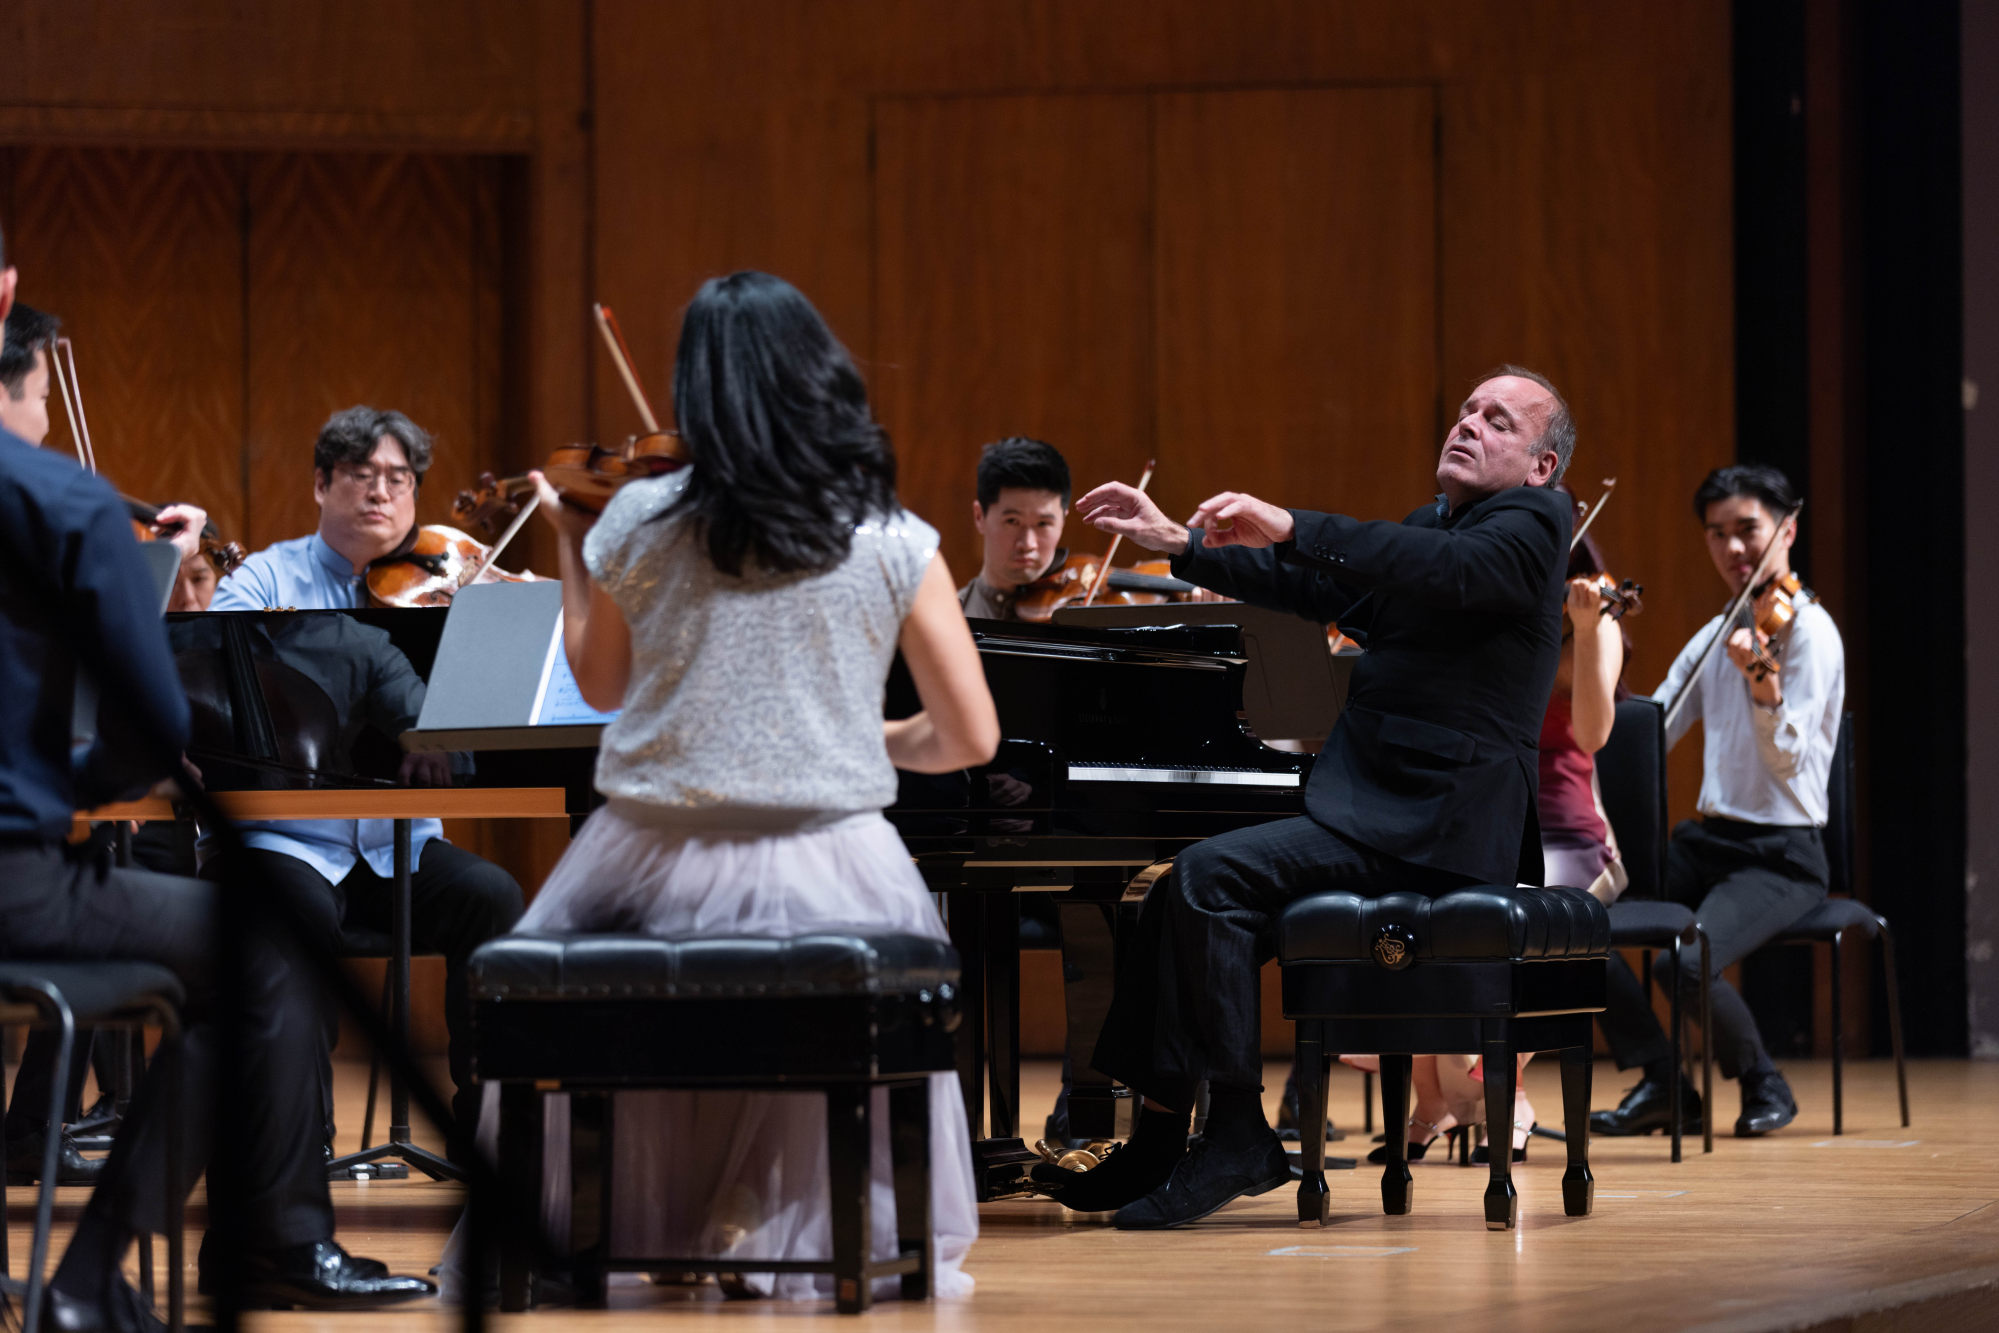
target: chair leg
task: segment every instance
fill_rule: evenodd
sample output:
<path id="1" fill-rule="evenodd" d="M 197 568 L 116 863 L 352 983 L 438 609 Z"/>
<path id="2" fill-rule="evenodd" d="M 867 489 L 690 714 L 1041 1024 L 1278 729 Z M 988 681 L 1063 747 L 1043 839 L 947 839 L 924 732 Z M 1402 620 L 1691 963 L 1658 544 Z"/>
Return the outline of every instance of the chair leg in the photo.
<path id="1" fill-rule="evenodd" d="M 1561 1053 L 1561 1076 L 1567 1165 L 1562 1182 L 1564 1209 L 1567 1216 L 1588 1216 L 1593 1209 L 1594 1181 L 1588 1163 L 1588 1138 L 1593 1066 L 1592 1053 L 1588 1046 L 1564 1048 Z"/>
<path id="2" fill-rule="evenodd" d="M 1670 950 L 1672 979 L 1668 987 L 1669 997 L 1671 1072 L 1669 1077 L 1670 1119 L 1670 1160 L 1676 1164 L 1682 1161 L 1683 1114 L 1682 1091 L 1683 1073 L 1682 1054 L 1683 1048 L 1684 1018 L 1680 979 L 1683 975 L 1682 964 L 1682 941 L 1676 936 Z"/>
<path id="3" fill-rule="evenodd" d="M 572 1283 L 578 1307 L 602 1308 L 608 1299 L 606 1262 L 610 1257 L 610 1237 L 606 1223 L 609 1216 L 612 1181 L 611 1137 L 614 1095 L 607 1092 L 571 1093 L 571 1219 Z"/>
<path id="4" fill-rule="evenodd" d="M 844 1083 L 828 1086 L 825 1092 L 829 1163 L 832 1247 L 837 1311 L 844 1314 L 862 1313 L 870 1307 L 872 1298 L 871 1284 L 866 1275 L 870 1234 L 871 1089 L 865 1084 Z"/>
<path id="5" fill-rule="evenodd" d="M 1700 996 L 1700 1021 L 1702 1036 L 1702 1082 L 1701 1086 L 1703 1153 L 1712 1153 L 1714 1149 L 1713 1129 L 1715 1118 L 1712 1081 L 1713 1065 L 1711 990 L 1713 977 L 1711 963 L 1711 941 L 1703 928 L 1696 924 L 1695 929 L 1699 948 L 1701 973 Z"/>
<path id="6" fill-rule="evenodd" d="M 1326 1225 L 1330 1215 L 1330 1196 L 1324 1170 L 1327 1073 L 1324 1057 L 1322 1024 L 1314 1020 L 1302 1019 L 1297 1022 L 1294 1061 L 1299 1102 L 1300 1180 L 1297 1195 L 1297 1214 L 1300 1226 L 1315 1227 Z"/>
<path id="7" fill-rule="evenodd" d="M 1831 943 L 1831 980 L 1830 999 L 1832 1038 L 1833 1128 L 1834 1136 L 1843 1135 L 1843 947 L 1843 931 L 1835 931 Z"/>
<path id="8" fill-rule="evenodd" d="M 1381 1185 L 1384 1214 L 1405 1215 L 1411 1211 L 1412 1177 L 1407 1159 L 1413 1061 L 1409 1054 L 1383 1054 L 1379 1056 L 1382 1110 L 1387 1150 Z"/>
<path id="9" fill-rule="evenodd" d="M 59 1151 L 71 1060 L 74 1055 L 76 1026 L 73 1013 L 61 993 L 50 984 L 33 987 L 43 1014 L 58 1030 L 58 1045 L 47 1115 L 44 1152 L 36 1207 L 22 1316 L 24 1330 L 39 1330 L 45 1293 L 45 1273 L 51 1240 Z"/>
<path id="10" fill-rule="evenodd" d="M 167 1063 L 165 1089 L 167 1097 L 165 1171 L 168 1184 L 166 1218 L 167 1235 L 166 1258 L 169 1333 L 185 1333 L 185 1204 L 188 1191 L 183 1164 L 187 1127 L 183 1119 L 185 1064 L 179 1011 L 163 1004 L 156 1012 L 163 1036 L 161 1050 Z M 143 1032 L 134 1032 L 132 1042 L 133 1049 L 143 1056 Z"/>
<path id="11" fill-rule="evenodd" d="M 545 1094 L 530 1083 L 508 1082 L 500 1084 L 499 1137 L 496 1166 L 501 1178 L 501 1216 L 498 1240 L 500 1292 L 501 1312 L 521 1312 L 532 1308 L 536 1262 L 535 1239 L 540 1225 L 543 1178 L 543 1107 Z"/>
<path id="12" fill-rule="evenodd" d="M 1881 959 L 1883 964 L 1892 1051 L 1895 1063 L 1902 1126 L 1907 1128 L 1911 1124 L 1907 1088 L 1894 941 L 1888 922 L 1877 914 L 1875 918 L 1879 934 Z"/>
<path id="13" fill-rule="evenodd" d="M 915 1252 L 920 1258 L 919 1270 L 901 1277 L 901 1297 L 906 1300 L 926 1300 L 932 1295 L 934 1260 L 933 1228 L 931 1214 L 929 1110 L 930 1078 L 922 1075 L 909 1083 L 892 1087 L 889 1092 L 890 1136 L 899 1257 Z"/>
<path id="14" fill-rule="evenodd" d="M 1375 1077 L 1373 1072 L 1363 1070 L 1363 1133 L 1371 1137 L 1375 1130 L 1374 1116 L 1375 1100 L 1374 1085 Z"/>
<path id="15" fill-rule="evenodd" d="M 1516 1056 L 1507 1037 L 1487 1035 L 1483 1047 L 1487 1139 L 1490 1173 L 1483 1201 L 1487 1230 L 1511 1230 L 1517 1222 L 1517 1194 L 1510 1177 L 1512 1128 L 1515 1106 Z M 1497 1023 L 1489 1030 L 1505 1031 Z"/>

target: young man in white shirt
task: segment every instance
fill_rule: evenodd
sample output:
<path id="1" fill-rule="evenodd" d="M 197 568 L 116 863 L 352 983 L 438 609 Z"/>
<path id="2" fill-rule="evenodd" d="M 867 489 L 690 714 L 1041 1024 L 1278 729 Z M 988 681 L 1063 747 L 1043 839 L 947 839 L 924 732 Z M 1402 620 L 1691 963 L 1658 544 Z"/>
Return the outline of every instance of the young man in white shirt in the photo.
<path id="1" fill-rule="evenodd" d="M 1701 819 L 1678 824 L 1668 847 L 1665 896 L 1692 906 L 1711 943 L 1713 1048 L 1725 1076 L 1739 1079 L 1743 1107 L 1734 1129 L 1738 1137 L 1760 1136 L 1789 1124 L 1796 1114 L 1796 1101 L 1763 1046 L 1753 1015 L 1721 972 L 1815 908 L 1827 895 L 1828 873 L 1823 841 L 1829 779 L 1844 701 L 1844 655 L 1839 629 L 1815 599 L 1797 597 L 1794 620 L 1775 648 L 1757 627 L 1789 568 L 1799 506 L 1788 478 L 1771 466 L 1741 465 L 1718 469 L 1703 482 L 1694 499 L 1711 558 L 1732 599 L 1748 584 L 1769 551 L 1762 591 L 1687 685 L 1711 638 L 1723 629 L 1719 614 L 1690 639 L 1654 697 L 1667 706 L 1686 686 L 1686 700 L 1670 724 L 1668 743 L 1676 743 L 1698 719 L 1704 723 L 1703 777 L 1698 803 Z M 1669 1042 L 1636 975 L 1613 953 L 1608 1006 L 1600 1021 L 1620 1068 L 1643 1067 L 1644 1077 L 1615 1110 L 1592 1114 L 1592 1132 L 1610 1135 L 1642 1134 L 1666 1127 L 1671 1115 Z M 1684 950 L 1681 975 L 1673 979 L 1669 954 L 1655 955 L 1654 977 L 1682 987 L 1683 1003 L 1698 1003 L 1698 954 Z M 1683 1109 L 1692 1124 L 1703 1114 L 1698 1095 L 1683 1083 Z"/>

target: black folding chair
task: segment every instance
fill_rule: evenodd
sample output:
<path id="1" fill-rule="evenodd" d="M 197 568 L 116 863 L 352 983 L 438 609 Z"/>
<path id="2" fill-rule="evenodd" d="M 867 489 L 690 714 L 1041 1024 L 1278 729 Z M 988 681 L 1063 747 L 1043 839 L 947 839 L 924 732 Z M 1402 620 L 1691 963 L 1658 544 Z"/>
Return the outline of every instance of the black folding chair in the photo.
<path id="1" fill-rule="evenodd" d="M 1646 949 L 1644 975 L 1647 998 L 1651 993 L 1651 950 L 1670 952 L 1675 976 L 1679 975 L 1683 948 L 1698 947 L 1700 963 L 1700 1024 L 1703 1035 L 1701 1080 L 1703 1152 L 1713 1152 L 1712 1059 L 1709 1039 L 1711 970 L 1709 940 L 1687 905 L 1662 900 L 1668 835 L 1666 745 L 1663 707 L 1649 698 L 1633 698 L 1618 703 L 1612 733 L 1595 758 L 1599 788 L 1629 881 L 1625 893 L 1609 911 L 1612 947 Z M 1671 1161 L 1681 1162 L 1683 1126 L 1681 1095 L 1685 1025 L 1678 984 L 1669 986 L 1671 1057 Z"/>
<path id="2" fill-rule="evenodd" d="M 1830 1004 L 1833 1084 L 1833 1134 L 1843 1134 L 1843 944 L 1846 933 L 1856 930 L 1880 943 L 1892 1050 L 1895 1065 L 1902 1127 L 1911 1125 L 1894 944 L 1888 921 L 1854 897 L 1854 747 L 1852 714 L 1842 717 L 1828 787 L 1828 818 L 1824 840 L 1832 896 L 1770 941 L 1770 946 L 1831 946 Z"/>
<path id="3" fill-rule="evenodd" d="M 81 1028 L 137 1030 L 147 1026 L 160 1026 L 171 1045 L 179 1036 L 184 991 L 177 977 L 165 967 L 145 962 L 118 960 L 90 962 L 0 962 L 0 1023 L 54 1027 L 59 1035 L 27 1277 L 24 1282 L 6 1281 L 7 1291 L 22 1300 L 22 1333 L 37 1333 L 45 1302 L 44 1276 L 50 1244 L 59 1147 L 76 1032 Z M 183 1202 L 178 1188 L 182 1136 L 177 1089 L 170 1087 L 166 1103 L 168 1203 L 167 1219 L 169 1327 L 176 1333 L 184 1328 Z M 149 1302 L 154 1298 L 152 1250 L 149 1238 L 141 1246 L 141 1287 Z M 0 1224 L 0 1274 L 9 1269 L 5 1226 Z M 0 1173 L 0 1220 L 6 1213 L 4 1173 Z M 178 1061 L 169 1057 L 166 1077 L 179 1079 Z"/>

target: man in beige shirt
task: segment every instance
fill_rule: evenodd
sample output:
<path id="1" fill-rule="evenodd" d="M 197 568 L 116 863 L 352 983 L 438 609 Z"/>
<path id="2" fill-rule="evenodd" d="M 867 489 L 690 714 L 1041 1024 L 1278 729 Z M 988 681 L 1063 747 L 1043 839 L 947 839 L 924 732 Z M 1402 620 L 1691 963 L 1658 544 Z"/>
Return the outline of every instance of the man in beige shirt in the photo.
<path id="1" fill-rule="evenodd" d="M 983 541 L 983 564 L 978 574 L 958 592 L 960 602 L 970 619 L 1018 620 L 1015 603 L 1021 588 L 1036 581 L 1066 558 L 1060 544 L 1071 491 L 1069 467 L 1060 452 L 1044 442 L 1024 437 L 1010 437 L 986 446 L 978 464 L 973 519 Z"/>

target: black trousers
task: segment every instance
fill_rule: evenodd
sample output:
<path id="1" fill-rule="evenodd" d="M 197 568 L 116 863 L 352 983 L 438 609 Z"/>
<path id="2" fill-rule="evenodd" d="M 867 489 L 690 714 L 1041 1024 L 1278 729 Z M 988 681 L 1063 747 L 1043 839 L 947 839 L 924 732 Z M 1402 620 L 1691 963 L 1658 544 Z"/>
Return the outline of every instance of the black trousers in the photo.
<path id="1" fill-rule="evenodd" d="M 1694 907 L 1696 919 L 1709 936 L 1712 975 L 1710 1040 L 1725 1078 L 1773 1070 L 1754 1018 L 1740 994 L 1721 977 L 1724 970 L 1800 919 L 1828 896 L 1828 869 L 1819 828 L 1771 826 L 1714 818 L 1677 824 L 1668 846 L 1665 888 L 1667 899 Z M 1643 983 L 1615 951 L 1610 960 L 1607 1006 L 1599 1021 L 1620 1069 L 1669 1060 L 1671 1043 L 1649 1004 Z M 1671 954 L 1655 954 L 1652 975 L 1661 985 L 1680 985 L 1684 1013 L 1698 1014 L 1699 951 L 1683 948 L 1680 975 L 1672 976 Z"/>
<path id="2" fill-rule="evenodd" d="M 454 1118 L 462 1130 L 450 1144 L 454 1158 L 469 1146 L 479 1111 L 479 1095 L 471 1077 L 470 1012 L 465 961 L 479 945 L 510 929 L 523 913 L 523 891 L 504 869 L 439 839 L 426 844 L 412 873 L 411 913 L 413 950 L 442 953 L 446 962 L 446 1009 L 450 1066 L 455 1084 Z M 364 860 L 335 885 L 300 859 L 279 852 L 249 848 L 244 854 L 250 882 L 270 885 L 290 902 L 311 933 L 328 951 L 338 948 L 346 925 L 387 933 L 392 927 L 394 880 L 375 875 Z M 330 1123 L 331 1049 L 338 1036 L 338 1011 L 329 998 L 320 999 L 321 1031 L 315 1046 L 323 1086 L 329 1090 L 324 1117 Z M 216 878 L 226 869 L 218 857 L 203 868 L 203 877 Z"/>
<path id="3" fill-rule="evenodd" d="M 57 1035 L 48 1029 L 36 1029 L 28 1035 L 5 1120 L 5 1136 L 12 1140 L 39 1130 L 45 1117 L 57 1049 Z M 78 1035 L 66 1100 L 68 1120 L 77 1117 L 86 1076 L 94 1070 L 100 1092 L 128 1101 L 133 1091 L 123 1034 L 108 1034 L 104 1041 L 87 1032 Z M 192 820 L 144 822 L 132 839 L 133 862 L 143 868 L 174 875 L 193 876 L 196 872 Z M 94 826 L 87 853 L 109 857 L 116 851 L 109 825 Z"/>
<path id="4" fill-rule="evenodd" d="M 187 988 L 186 1027 L 180 1043 L 182 1123 L 186 1130 L 182 1179 L 173 1183 L 183 1198 L 206 1166 L 214 1121 L 212 1089 L 221 1058 L 234 1058 L 252 1102 L 243 1108 L 243 1137 L 231 1144 L 248 1233 L 270 1247 L 331 1238 L 335 1224 L 320 1152 L 321 1068 L 313 1053 L 320 1015 L 309 989 L 296 984 L 297 962 L 275 941 L 254 934 L 248 944 L 239 1023 L 240 1051 L 221 1051 L 215 1020 L 219 983 L 215 962 L 220 894 L 212 883 L 113 866 L 99 854 L 74 854 L 57 845 L 0 846 L 0 948 L 13 959 L 124 959 L 157 962 L 173 971 Z M 154 1059 L 136 1093 L 96 1192 L 115 1218 L 136 1231 L 160 1232 L 166 1222 L 163 1060 Z"/>
<path id="5" fill-rule="evenodd" d="M 1464 876 L 1414 865 L 1367 849 L 1303 816 L 1233 831 L 1195 844 L 1177 856 L 1173 873 L 1155 885 L 1143 904 L 1133 938 L 1120 956 L 1117 990 L 1094 1053 L 1094 1067 L 1166 1107 L 1192 1112 L 1199 1081 L 1252 1089 L 1262 1086 L 1259 967 L 1276 951 L 1270 925 L 1288 902 L 1311 893 L 1343 889 L 1375 895 L 1407 890 L 1432 896 L 1474 882 Z"/>

